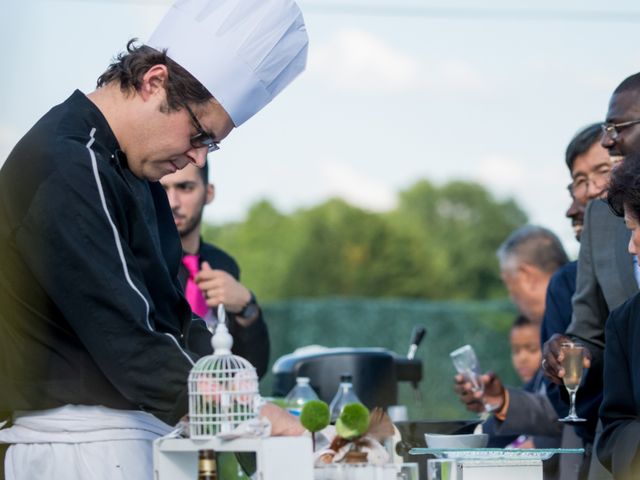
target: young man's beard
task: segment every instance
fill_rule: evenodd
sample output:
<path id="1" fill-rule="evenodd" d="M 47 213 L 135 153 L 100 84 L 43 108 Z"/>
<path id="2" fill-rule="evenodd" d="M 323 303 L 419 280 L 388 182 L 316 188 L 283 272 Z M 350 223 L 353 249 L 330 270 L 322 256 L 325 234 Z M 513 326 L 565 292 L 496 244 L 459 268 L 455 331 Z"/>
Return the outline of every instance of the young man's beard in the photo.
<path id="1" fill-rule="evenodd" d="M 203 205 L 197 215 L 195 215 L 185 223 L 183 227 L 179 231 L 180 237 L 184 237 L 189 235 L 195 230 L 199 228 L 202 220 L 204 205 Z"/>
<path id="2" fill-rule="evenodd" d="M 180 237 L 184 237 L 189 235 L 190 234 L 200 226 L 201 221 L 202 220 L 196 217 L 185 224 L 183 228 L 179 231 Z"/>

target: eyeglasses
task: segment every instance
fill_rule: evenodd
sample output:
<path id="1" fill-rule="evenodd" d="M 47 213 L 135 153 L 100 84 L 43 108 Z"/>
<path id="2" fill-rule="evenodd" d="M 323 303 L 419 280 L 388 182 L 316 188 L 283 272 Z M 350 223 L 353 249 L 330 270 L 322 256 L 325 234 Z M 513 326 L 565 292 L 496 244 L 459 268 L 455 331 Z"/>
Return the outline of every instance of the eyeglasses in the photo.
<path id="1" fill-rule="evenodd" d="M 194 125 L 196 127 L 197 133 L 190 137 L 190 143 L 193 148 L 207 148 L 209 153 L 219 150 L 220 148 L 219 144 L 210 134 L 206 133 L 194 113 L 185 102 L 184 106 L 189 114 Z"/>
<path id="2" fill-rule="evenodd" d="M 613 168 L 609 165 L 603 165 L 597 170 L 586 175 L 581 175 L 575 178 L 567 187 L 568 190 L 572 197 L 584 197 L 587 195 L 589 183 L 591 184 L 600 191 L 604 190 L 607 186 L 609 181 L 610 173 Z"/>
<path id="3" fill-rule="evenodd" d="M 630 126 L 640 123 L 640 119 L 625 122 L 615 123 L 603 123 L 601 126 L 604 136 L 608 136 L 612 140 L 617 140 L 619 136 L 621 130 Z"/>

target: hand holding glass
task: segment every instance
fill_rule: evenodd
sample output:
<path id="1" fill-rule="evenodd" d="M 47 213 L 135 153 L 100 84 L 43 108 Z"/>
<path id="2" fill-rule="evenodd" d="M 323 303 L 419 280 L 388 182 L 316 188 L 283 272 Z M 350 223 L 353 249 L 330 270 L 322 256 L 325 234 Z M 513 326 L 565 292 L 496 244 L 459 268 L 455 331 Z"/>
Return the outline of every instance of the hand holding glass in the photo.
<path id="1" fill-rule="evenodd" d="M 563 357 L 561 364 L 564 371 L 563 382 L 570 396 L 570 409 L 569 414 L 565 417 L 558 420 L 565 422 L 582 422 L 586 420 L 577 416 L 575 405 L 576 394 L 582 378 L 583 370 L 583 365 L 585 354 L 584 346 L 576 343 L 564 343 L 560 346 Z"/>
<path id="2" fill-rule="evenodd" d="M 465 379 L 471 383 L 473 393 L 474 392 L 484 393 L 484 386 L 481 377 L 480 368 L 478 360 L 474 350 L 470 345 L 466 345 L 459 348 L 450 353 L 451 358 L 455 368 Z M 486 403 L 484 403 L 485 410 L 489 412 L 495 409 L 496 406 Z"/>

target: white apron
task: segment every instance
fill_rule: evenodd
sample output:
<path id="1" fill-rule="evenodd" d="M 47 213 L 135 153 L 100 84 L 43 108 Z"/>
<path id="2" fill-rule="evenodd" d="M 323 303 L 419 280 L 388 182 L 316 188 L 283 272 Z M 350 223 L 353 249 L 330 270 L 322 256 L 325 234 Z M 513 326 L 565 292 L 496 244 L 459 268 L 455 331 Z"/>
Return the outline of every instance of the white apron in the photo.
<path id="1" fill-rule="evenodd" d="M 56 409 L 32 412 L 16 412 L 13 427 L 0 430 L 0 443 L 10 443 L 5 460 L 5 480 L 49 480 L 54 479 L 77 480 L 153 480 L 152 441 L 171 432 L 173 428 L 146 412 L 116 410 L 100 406 L 67 405 Z"/>

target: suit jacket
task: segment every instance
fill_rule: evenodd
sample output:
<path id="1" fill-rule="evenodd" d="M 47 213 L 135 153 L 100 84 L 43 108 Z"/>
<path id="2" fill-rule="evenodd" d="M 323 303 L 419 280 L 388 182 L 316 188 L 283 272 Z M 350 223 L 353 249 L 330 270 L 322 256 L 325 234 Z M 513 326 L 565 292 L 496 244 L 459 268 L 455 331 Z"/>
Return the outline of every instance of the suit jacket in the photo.
<path id="1" fill-rule="evenodd" d="M 232 353 L 248 360 L 256 369 L 259 379 L 266 373 L 268 364 L 270 345 L 267 326 L 263 317 L 262 309 L 260 307 L 258 319 L 247 327 L 241 326 L 235 319 L 235 315 L 228 312 L 229 321 L 227 326 L 234 341 L 232 349 Z M 214 269 L 222 270 L 233 276 L 236 280 L 240 281 L 240 269 L 234 258 L 214 245 L 205 243 L 201 238 L 200 242 L 199 259 L 201 265 L 205 260 Z M 178 276 L 184 289 L 190 274 L 182 264 Z"/>
<path id="2" fill-rule="evenodd" d="M 639 291 L 635 278 L 632 256 L 627 252 L 630 234 L 622 218 L 615 216 L 606 203 L 601 200 L 594 200 L 586 207 L 584 228 L 581 237 L 581 244 L 578 265 L 576 293 L 573 298 L 573 314 L 572 321 L 566 332 L 580 338 L 598 349 L 601 354 L 604 347 L 604 326 L 610 312 Z"/>
<path id="3" fill-rule="evenodd" d="M 607 346 L 605 351 L 604 396 L 600 414 L 603 425 L 603 431 L 597 446 L 597 453 L 600 460 L 613 474 L 617 480 L 640 478 L 640 457 L 638 453 L 640 446 L 640 347 L 640 323 L 638 319 L 640 312 L 640 295 L 636 295 L 613 312 L 607 322 L 606 330 Z"/>
<path id="4" fill-rule="evenodd" d="M 534 391 L 530 388 L 509 388 L 509 404 L 504 421 L 495 421 L 494 430 L 496 434 L 503 435 L 522 434 L 540 436 L 555 436 L 559 439 L 562 432 L 563 423 L 557 421 L 558 417 L 555 409 L 545 394 L 543 389 L 539 388 Z"/>
<path id="5" fill-rule="evenodd" d="M 555 271 L 550 279 L 546 294 L 545 307 L 541 328 L 541 344 L 544 344 L 553 334 L 566 332 L 572 317 L 572 298 L 576 290 L 577 260 L 566 264 Z"/>
<path id="6" fill-rule="evenodd" d="M 602 399 L 603 381 L 603 361 L 605 338 L 605 324 L 610 312 L 639 291 L 634 274 L 633 258 L 628 252 L 628 245 L 630 234 L 622 218 L 615 216 L 606 203 L 601 200 L 594 200 L 587 206 L 578 262 L 576 293 L 573 298 L 573 317 L 566 333 L 576 337 L 588 346 L 592 356 L 591 366 L 577 394 L 576 404 L 578 415 L 591 420 L 597 419 L 598 411 Z M 595 433 L 592 428 L 589 437 Z"/>

